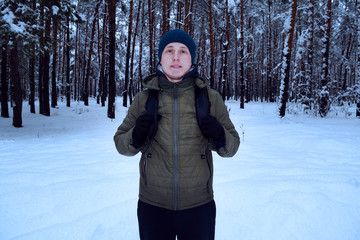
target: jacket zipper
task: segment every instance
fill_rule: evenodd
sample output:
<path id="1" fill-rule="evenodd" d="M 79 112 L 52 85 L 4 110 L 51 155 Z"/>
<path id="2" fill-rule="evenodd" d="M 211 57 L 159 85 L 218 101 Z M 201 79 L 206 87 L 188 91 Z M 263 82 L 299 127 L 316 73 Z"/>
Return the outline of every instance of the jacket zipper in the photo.
<path id="1" fill-rule="evenodd" d="M 205 160 L 207 164 L 209 172 L 209 177 L 207 181 L 207 187 L 209 191 L 209 185 L 212 174 L 212 172 L 210 164 L 208 159 L 204 153 L 202 156 L 201 154 L 201 158 Z"/>
<path id="2" fill-rule="evenodd" d="M 146 186 L 147 184 L 147 175 L 146 171 L 147 165 L 147 161 L 150 157 L 151 159 L 151 153 L 149 153 L 148 152 L 147 157 L 145 157 L 143 164 L 143 172 L 144 182 Z"/>
<path id="3" fill-rule="evenodd" d="M 174 130 L 173 128 L 174 134 L 174 210 L 177 210 L 178 208 L 178 184 L 179 180 L 178 171 L 178 148 L 177 141 L 178 135 L 177 137 L 178 131 L 178 105 L 178 90 L 176 82 L 174 85 Z"/>

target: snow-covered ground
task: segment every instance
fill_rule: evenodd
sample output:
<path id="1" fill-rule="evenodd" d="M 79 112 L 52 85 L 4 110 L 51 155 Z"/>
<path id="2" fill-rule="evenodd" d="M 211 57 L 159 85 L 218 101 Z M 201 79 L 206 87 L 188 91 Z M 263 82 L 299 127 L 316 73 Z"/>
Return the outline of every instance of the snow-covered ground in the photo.
<path id="1" fill-rule="evenodd" d="M 215 170 L 214 185 L 217 208 L 216 239 L 221 240 L 294 240 L 360 240 L 360 120 L 352 116 L 330 116 L 324 119 L 303 115 L 287 115 L 282 120 L 278 117 L 276 104 L 252 103 L 245 105 L 245 110 L 240 110 L 238 102 L 231 101 L 226 103 L 231 110 L 230 115 L 241 137 L 241 145 L 237 154 L 232 158 L 220 158 L 215 154 Z M 52 109 L 51 117 L 28 113 L 30 109 L 24 103 L 23 128 L 17 129 L 11 126 L 12 119 L 0 118 L 0 239 L 50 240 L 132 240 L 139 239 L 136 214 L 138 185 L 138 155 L 134 157 L 120 156 L 115 149 L 112 137 L 127 111 L 117 102 L 116 121 L 106 118 L 106 109 L 91 102 L 89 108 L 73 101 L 71 109 L 61 103 L 58 109 Z"/>

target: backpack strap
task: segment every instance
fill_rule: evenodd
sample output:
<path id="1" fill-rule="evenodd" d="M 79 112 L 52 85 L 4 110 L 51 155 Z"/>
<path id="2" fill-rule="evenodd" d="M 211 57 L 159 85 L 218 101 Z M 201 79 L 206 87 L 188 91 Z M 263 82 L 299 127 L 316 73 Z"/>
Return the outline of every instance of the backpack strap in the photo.
<path id="1" fill-rule="evenodd" d="M 200 88 L 196 86 L 195 89 L 195 98 L 196 116 L 199 127 L 202 119 L 202 118 L 210 114 L 210 110 L 211 104 L 209 100 L 207 88 L 206 87 L 202 88 Z M 148 135 L 150 141 L 153 137 L 154 137 L 157 131 L 158 127 L 159 116 L 158 115 L 158 95 L 159 91 L 157 90 L 149 89 L 149 93 L 148 98 L 145 104 L 145 108 L 147 112 L 153 116 L 155 120 L 154 124 L 151 127 L 150 131 Z"/>
<path id="2" fill-rule="evenodd" d="M 211 104 L 209 100 L 207 88 L 206 87 L 202 88 L 200 88 L 196 86 L 195 89 L 195 100 L 196 114 L 198 125 L 200 126 L 201 121 L 203 118 L 204 117 L 210 114 L 210 110 Z"/>
<path id="3" fill-rule="evenodd" d="M 150 141 L 155 135 L 157 131 L 158 127 L 158 90 L 149 89 L 149 93 L 148 98 L 145 104 L 145 108 L 147 112 L 153 116 L 155 120 L 153 125 L 152 125 L 148 135 Z"/>

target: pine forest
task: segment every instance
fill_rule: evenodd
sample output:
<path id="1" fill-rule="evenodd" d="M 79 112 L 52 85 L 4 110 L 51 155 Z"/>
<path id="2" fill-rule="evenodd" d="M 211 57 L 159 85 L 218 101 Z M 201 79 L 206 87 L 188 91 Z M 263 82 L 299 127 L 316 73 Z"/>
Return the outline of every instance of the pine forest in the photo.
<path id="1" fill-rule="evenodd" d="M 360 0 L 170 0 L 1 0 L 0 5 L 1 117 L 8 118 L 13 110 L 13 127 L 21 127 L 26 124 L 26 119 L 22 119 L 23 105 L 29 104 L 31 113 L 51 116 L 52 109 L 57 107 L 59 101 L 64 101 L 68 107 L 75 101 L 81 102 L 86 106 L 95 102 L 88 99 L 96 99 L 97 104 L 107 108 L 107 117 L 115 118 L 116 99 L 120 97 L 123 107 L 129 107 L 137 92 L 142 91 L 141 79 L 153 72 L 158 62 L 157 54 L 159 38 L 169 30 L 176 28 L 184 30 L 193 36 L 197 46 L 196 61 L 200 74 L 208 79 L 211 87 L 219 91 L 225 101 L 233 99 L 239 102 L 239 108 L 246 108 L 246 103 L 253 101 L 278 102 L 278 116 L 300 112 L 324 118 L 334 106 L 355 106 L 360 118 Z"/>

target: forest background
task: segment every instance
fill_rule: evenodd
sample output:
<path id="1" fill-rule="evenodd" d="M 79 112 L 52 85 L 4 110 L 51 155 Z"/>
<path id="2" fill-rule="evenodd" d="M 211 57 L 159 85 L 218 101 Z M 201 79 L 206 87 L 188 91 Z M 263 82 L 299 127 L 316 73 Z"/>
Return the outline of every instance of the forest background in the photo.
<path id="1" fill-rule="evenodd" d="M 85 106 L 89 104 L 89 98 L 97 98 L 97 103 L 105 107 L 107 102 L 107 116 L 115 119 L 115 97 L 121 95 L 124 108 L 129 106 L 137 92 L 142 90 L 141 79 L 153 72 L 157 64 L 157 44 L 164 33 L 173 28 L 183 29 L 194 37 L 197 47 L 197 64 L 200 73 L 209 79 L 210 87 L 217 89 L 222 95 L 224 100 L 234 99 L 239 100 L 240 108 L 244 108 L 246 102 L 255 101 L 278 102 L 281 118 L 287 113 L 304 113 L 324 117 L 335 105 L 345 109 L 357 103 L 357 113 L 360 117 L 360 0 L 354 0 L 185 0 L 36 0 L 1 0 L 0 5 L 1 117 L 9 117 L 9 104 L 13 109 L 13 127 L 23 127 L 22 112 L 23 102 L 28 102 L 31 113 L 36 113 L 35 101 L 39 101 L 39 114 L 51 116 L 51 108 L 58 108 L 58 101 L 66 101 L 66 106 L 70 107 L 72 101 L 83 101 Z"/>

